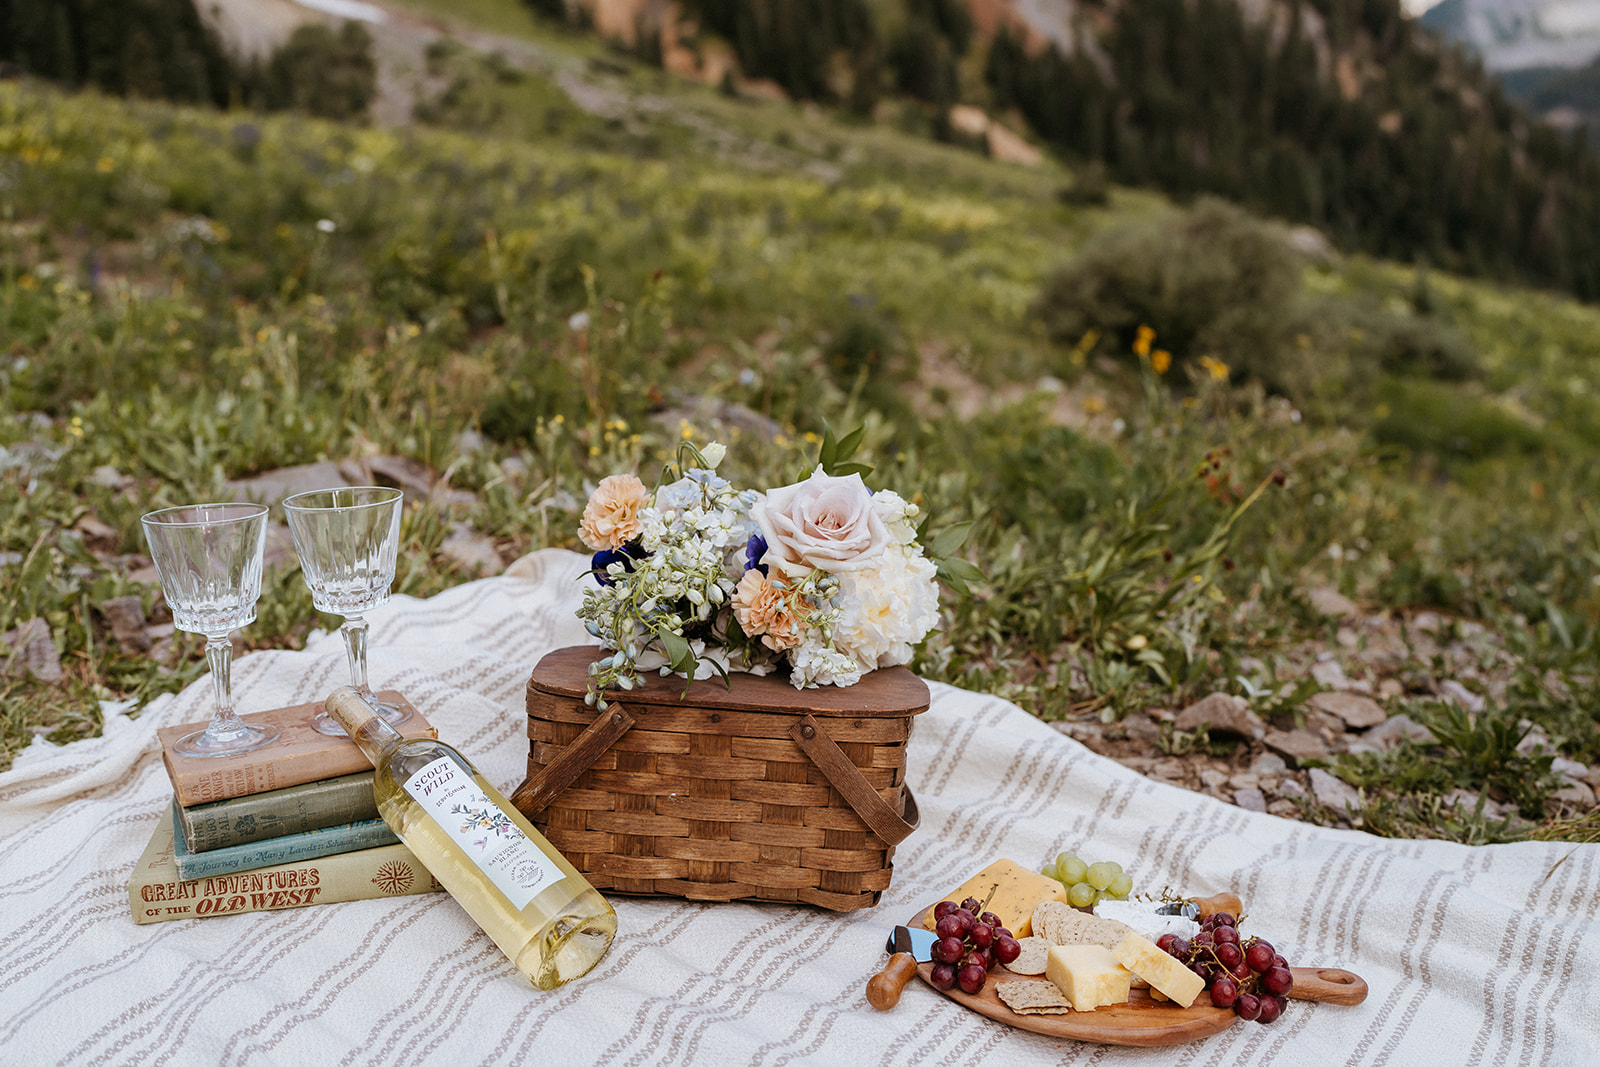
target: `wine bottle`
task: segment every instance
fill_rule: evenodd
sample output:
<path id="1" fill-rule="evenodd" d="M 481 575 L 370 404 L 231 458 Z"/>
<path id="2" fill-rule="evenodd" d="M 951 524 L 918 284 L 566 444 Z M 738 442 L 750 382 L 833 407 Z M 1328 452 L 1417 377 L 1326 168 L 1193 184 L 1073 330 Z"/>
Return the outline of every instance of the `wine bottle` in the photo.
<path id="1" fill-rule="evenodd" d="M 344 686 L 327 698 L 326 709 L 375 765 L 374 787 L 379 815 L 537 989 L 551 989 L 588 972 L 604 956 L 617 930 L 616 912 L 600 894 L 455 748 L 433 739 L 402 737 L 360 693 Z"/>

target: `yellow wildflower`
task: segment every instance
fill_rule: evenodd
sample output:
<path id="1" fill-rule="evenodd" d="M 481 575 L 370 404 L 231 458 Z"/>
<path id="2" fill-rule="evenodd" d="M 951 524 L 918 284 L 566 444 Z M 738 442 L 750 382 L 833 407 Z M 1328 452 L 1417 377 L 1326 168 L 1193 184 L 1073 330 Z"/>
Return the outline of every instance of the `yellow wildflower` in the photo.
<path id="1" fill-rule="evenodd" d="M 1165 374 L 1171 366 L 1171 354 L 1167 350 L 1161 349 L 1156 349 L 1151 356 L 1151 361 L 1152 367 L 1157 374 Z"/>
<path id="2" fill-rule="evenodd" d="M 1201 365 L 1207 370 L 1212 380 L 1221 382 L 1228 379 L 1230 371 L 1228 365 L 1210 356 L 1203 356 L 1200 361 Z"/>
<path id="3" fill-rule="evenodd" d="M 1141 358 L 1146 358 L 1150 355 L 1152 343 L 1156 335 L 1153 329 L 1145 325 L 1139 325 L 1133 347 L 1135 353 Z"/>

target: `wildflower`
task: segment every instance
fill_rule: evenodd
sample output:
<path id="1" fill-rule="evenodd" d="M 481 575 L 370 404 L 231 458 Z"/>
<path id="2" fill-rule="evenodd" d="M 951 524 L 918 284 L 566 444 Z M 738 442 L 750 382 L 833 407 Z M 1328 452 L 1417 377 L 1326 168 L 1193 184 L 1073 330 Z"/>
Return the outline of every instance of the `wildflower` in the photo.
<path id="1" fill-rule="evenodd" d="M 573 332 L 581 332 L 589 327 L 591 320 L 589 314 L 585 311 L 580 311 L 569 316 L 568 322 L 569 330 Z"/>
<path id="2" fill-rule="evenodd" d="M 1206 369 L 1213 381 L 1224 381 L 1228 379 L 1230 370 L 1227 364 L 1210 356 L 1202 356 L 1200 362 L 1202 367 Z"/>
<path id="3" fill-rule="evenodd" d="M 1170 367 L 1172 358 L 1170 352 L 1164 349 L 1156 349 L 1151 356 L 1151 367 L 1158 374 L 1165 374 Z"/>
<path id="4" fill-rule="evenodd" d="M 1136 354 L 1141 358 L 1147 358 L 1150 354 L 1153 341 L 1156 335 L 1153 329 L 1145 325 L 1140 325 L 1137 330 L 1133 348 Z"/>
<path id="5" fill-rule="evenodd" d="M 332 219 L 322 218 L 316 222 L 315 227 L 320 233 L 327 234 L 332 234 L 337 228 L 336 224 Z"/>

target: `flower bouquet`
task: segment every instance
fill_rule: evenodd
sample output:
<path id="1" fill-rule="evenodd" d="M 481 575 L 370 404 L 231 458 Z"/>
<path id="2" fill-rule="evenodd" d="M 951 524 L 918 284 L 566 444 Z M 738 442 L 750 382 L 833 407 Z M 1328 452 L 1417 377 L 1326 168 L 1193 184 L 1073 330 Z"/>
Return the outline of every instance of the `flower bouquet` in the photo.
<path id="1" fill-rule="evenodd" d="M 737 488 L 716 473 L 726 448 L 714 442 L 702 450 L 685 441 L 652 492 L 634 474 L 607 476 L 586 504 L 578 532 L 595 553 L 592 572 L 598 586 L 587 590 L 578 615 L 611 654 L 592 664 L 587 702 L 604 708 L 606 688 L 633 689 L 652 669 L 698 679 L 738 672 L 762 675 L 785 666 L 795 688 L 854 685 L 866 671 L 910 662 L 914 648 L 939 621 L 939 576 L 956 585 L 978 573 L 962 559 L 935 562 L 919 543 L 919 508 L 890 490 L 869 491 L 861 476 L 871 469 L 846 462 L 861 438 L 859 429 L 838 443 L 827 433 L 818 467 L 803 481 L 762 492 Z M 936 547 L 952 553 L 966 536 L 966 523 L 942 532 Z"/>

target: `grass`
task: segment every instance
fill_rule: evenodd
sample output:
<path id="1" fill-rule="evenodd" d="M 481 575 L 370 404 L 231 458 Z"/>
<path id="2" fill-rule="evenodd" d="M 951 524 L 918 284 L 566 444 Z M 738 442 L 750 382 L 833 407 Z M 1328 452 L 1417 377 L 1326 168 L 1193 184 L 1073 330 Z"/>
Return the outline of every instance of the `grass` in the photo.
<path id="1" fill-rule="evenodd" d="M 1119 717 L 1225 689 L 1289 718 L 1304 712 L 1297 656 L 1335 645 L 1336 627 L 1307 607 L 1306 589 L 1327 584 L 1399 620 L 1426 609 L 1493 639 L 1422 640 L 1380 668 L 1403 689 L 1389 704 L 1436 728 L 1435 742 L 1332 768 L 1367 793 L 1366 826 L 1383 832 L 1474 841 L 1563 832 L 1543 768 L 1514 750 L 1523 723 L 1538 724 L 1564 756 L 1600 760 L 1595 661 L 1600 605 L 1594 382 L 1600 310 L 1361 259 L 1311 269 L 1304 285 L 1321 299 L 1437 315 L 1468 336 L 1486 369 L 1471 382 L 1381 376 L 1370 390 L 1282 401 L 1247 383 L 1162 373 L 1116 345 L 1051 345 L 1032 309 L 1045 277 L 1096 231 L 1173 211 L 1149 195 L 1118 190 L 1106 209 L 1067 206 L 1056 195 L 1068 171 L 1009 167 L 902 133 L 668 84 L 649 71 L 596 74 L 671 101 L 669 121 L 600 121 L 577 110 L 544 76 L 440 49 L 436 122 L 396 132 L 121 102 L 0 82 L 0 632 L 42 618 L 63 658 L 62 683 L 0 676 L 0 767 L 39 733 L 57 742 L 98 732 L 101 700 L 147 701 L 203 674 L 198 644 L 180 635 L 167 661 L 119 648 L 99 605 L 130 594 L 159 616 L 159 588 L 138 582 L 141 512 L 224 493 L 226 480 L 297 463 L 383 452 L 413 457 L 471 494 L 471 503 L 408 510 L 397 591 L 424 596 L 467 578 L 439 550 L 451 522 L 466 519 L 510 556 L 546 545 L 572 546 L 586 488 L 608 473 L 658 466 L 684 432 L 728 441 L 730 476 L 744 484 L 783 484 L 813 463 L 824 423 L 866 426 L 862 458 L 943 524 L 976 520 L 968 551 L 989 577 L 969 598 L 947 598 L 947 620 L 916 663 L 923 675 L 1006 696 L 1043 717 Z M 271 572 L 249 648 L 300 647 L 320 618 L 292 565 Z M 1447 677 L 1493 687 L 1487 711 L 1454 718 L 1431 693 Z M 1457 787 L 1516 806 L 1528 822 L 1500 825 L 1440 804 Z M 772 437 L 705 423 L 695 403 L 738 404 L 780 427 Z M 549 33 L 540 45 L 582 59 L 594 46 Z M 1341 348 L 1295 353 L 1333 364 Z"/>

